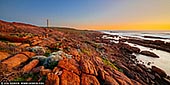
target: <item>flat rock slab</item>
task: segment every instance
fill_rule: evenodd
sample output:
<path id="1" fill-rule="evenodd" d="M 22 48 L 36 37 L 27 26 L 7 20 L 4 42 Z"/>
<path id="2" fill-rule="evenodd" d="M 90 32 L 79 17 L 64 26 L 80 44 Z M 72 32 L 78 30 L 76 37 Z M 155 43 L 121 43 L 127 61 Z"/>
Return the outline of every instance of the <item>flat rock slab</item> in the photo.
<path id="1" fill-rule="evenodd" d="M 61 85 L 80 85 L 80 80 L 79 76 L 73 73 L 66 70 L 63 70 L 63 72 L 61 76 L 60 77 L 61 81 Z"/>
<path id="2" fill-rule="evenodd" d="M 161 69 L 155 66 L 152 66 L 152 71 L 159 74 L 161 77 L 166 77 L 167 75 L 164 70 Z"/>
<path id="3" fill-rule="evenodd" d="M 152 52 L 148 51 L 141 51 L 140 54 L 141 54 L 152 57 L 157 58 L 159 58 L 159 56 Z"/>
<path id="4" fill-rule="evenodd" d="M 6 52 L 0 52 L 0 61 L 8 57 L 9 56 L 11 55 Z"/>
<path id="5" fill-rule="evenodd" d="M 12 68 L 17 66 L 24 62 L 25 62 L 30 58 L 35 55 L 34 53 L 30 52 L 22 52 L 22 53 L 14 55 L 14 56 L 2 62 L 2 64 L 6 64 L 7 66 L 7 68 Z"/>
<path id="6" fill-rule="evenodd" d="M 37 59 L 35 59 L 33 60 L 26 65 L 22 68 L 23 72 L 26 73 L 32 70 L 39 62 L 39 60 Z"/>

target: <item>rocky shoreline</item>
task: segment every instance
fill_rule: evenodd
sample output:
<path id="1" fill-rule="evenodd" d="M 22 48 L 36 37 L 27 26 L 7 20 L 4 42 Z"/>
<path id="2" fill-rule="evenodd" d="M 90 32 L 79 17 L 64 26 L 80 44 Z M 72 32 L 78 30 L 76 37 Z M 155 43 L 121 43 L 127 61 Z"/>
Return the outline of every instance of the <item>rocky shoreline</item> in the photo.
<path id="1" fill-rule="evenodd" d="M 151 42 L 153 41 L 144 41 L 133 39 L 121 39 L 118 43 L 110 42 L 111 39 L 102 37 L 104 36 L 111 37 L 118 37 L 116 36 L 108 35 L 100 32 L 83 30 L 78 30 L 67 28 L 44 28 L 26 24 L 18 23 L 13 23 L 2 21 L 0 21 L 0 69 L 0 80 L 3 81 L 9 80 L 10 81 L 43 81 L 47 85 L 94 85 L 155 85 L 169 85 L 170 83 L 169 76 L 161 69 L 153 65 L 152 68 L 149 68 L 139 62 L 133 54 L 134 53 L 141 53 L 140 48 L 133 47 L 123 42 L 126 41 L 136 43 L 143 45 L 152 47 L 170 52 L 169 48 L 164 48 L 164 46 L 169 46 L 169 43 L 163 43 L 160 41 Z M 141 52 L 144 54 L 149 55 L 145 52 Z M 156 58 L 157 56 L 153 54 Z"/>
<path id="2" fill-rule="evenodd" d="M 136 44 L 141 45 L 147 47 L 155 48 L 156 49 L 165 51 L 170 52 L 170 43 L 169 42 L 165 42 L 160 40 L 154 40 L 156 41 L 152 40 L 147 40 L 132 38 L 128 38 L 130 39 L 121 39 L 120 41 L 126 42 L 125 41 Z"/>

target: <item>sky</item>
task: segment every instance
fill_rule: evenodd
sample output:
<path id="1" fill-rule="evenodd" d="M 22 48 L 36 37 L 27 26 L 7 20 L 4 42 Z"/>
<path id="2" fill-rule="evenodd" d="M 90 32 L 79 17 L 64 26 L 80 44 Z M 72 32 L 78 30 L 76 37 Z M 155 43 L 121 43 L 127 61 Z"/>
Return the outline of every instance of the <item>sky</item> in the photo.
<path id="1" fill-rule="evenodd" d="M 0 20 L 11 21 L 20 22 L 41 26 L 46 26 L 46 21 L 48 18 L 50 25 L 50 26 L 61 27 L 73 27 L 79 29 L 100 30 L 170 30 L 170 0 L 0 0 Z"/>

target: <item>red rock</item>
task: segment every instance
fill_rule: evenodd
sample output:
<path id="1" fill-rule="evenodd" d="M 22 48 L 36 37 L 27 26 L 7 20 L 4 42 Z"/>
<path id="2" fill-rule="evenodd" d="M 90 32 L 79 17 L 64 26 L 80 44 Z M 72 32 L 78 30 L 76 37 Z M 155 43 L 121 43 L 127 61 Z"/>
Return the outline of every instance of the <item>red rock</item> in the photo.
<path id="1" fill-rule="evenodd" d="M 73 72 L 79 75 L 80 75 L 81 72 L 79 70 L 79 66 L 75 60 L 73 59 L 62 59 L 64 60 L 60 60 L 58 64 L 58 67 L 63 68 L 71 72 Z"/>
<path id="2" fill-rule="evenodd" d="M 30 77 L 25 80 L 27 81 L 31 81 L 33 79 Z"/>
<path id="3" fill-rule="evenodd" d="M 18 47 L 22 49 L 23 49 L 23 48 L 31 46 L 28 44 L 23 44 Z"/>
<path id="4" fill-rule="evenodd" d="M 105 78 L 104 85 L 119 85 L 115 79 L 110 76 L 106 75 Z"/>
<path id="5" fill-rule="evenodd" d="M 40 72 L 41 77 L 42 76 L 46 76 L 48 73 L 53 72 L 49 69 L 41 69 Z"/>
<path id="6" fill-rule="evenodd" d="M 109 73 L 108 73 L 104 70 L 102 68 L 98 67 L 99 69 L 99 73 L 98 71 L 99 75 L 98 73 L 99 77 L 102 77 L 100 78 L 104 80 L 105 79 L 105 75 L 109 75 Z"/>
<path id="7" fill-rule="evenodd" d="M 54 68 L 52 71 L 54 73 L 60 71 L 61 68 L 55 67 Z"/>
<path id="8" fill-rule="evenodd" d="M 0 52 L 0 61 L 8 57 L 9 56 L 11 55 L 6 52 Z"/>
<path id="9" fill-rule="evenodd" d="M 80 56 L 79 52 L 75 49 L 71 49 L 70 52 L 71 55 L 73 55 L 74 59 L 78 61 L 80 61 Z"/>
<path id="10" fill-rule="evenodd" d="M 12 42 L 16 42 L 20 43 L 21 42 L 25 42 L 27 40 L 25 39 L 20 37 L 12 36 L 8 34 L 1 34 L 0 37 L 1 39 L 6 40 Z"/>
<path id="11" fill-rule="evenodd" d="M 81 62 L 82 72 L 93 75 L 96 75 L 97 77 L 98 74 L 96 69 L 95 66 L 92 61 L 88 60 L 81 60 Z"/>
<path id="12" fill-rule="evenodd" d="M 21 54 L 17 54 L 14 56 L 2 62 L 2 63 L 7 65 L 8 68 L 12 68 L 17 66 L 24 62 L 25 62 L 30 58 L 35 55 L 33 54 L 35 53 L 29 52 L 24 52 Z"/>
<path id="13" fill-rule="evenodd" d="M 52 72 L 57 75 L 61 75 L 62 73 L 61 68 L 57 67 L 55 67 Z"/>
<path id="14" fill-rule="evenodd" d="M 91 75 L 85 74 L 83 73 L 81 77 L 81 85 L 100 85 L 100 84 L 96 77 Z"/>
<path id="15" fill-rule="evenodd" d="M 96 59 L 96 63 L 100 64 L 98 65 L 103 64 L 103 62 L 101 58 L 97 56 L 96 57 L 95 61 Z"/>
<path id="16" fill-rule="evenodd" d="M 30 58 L 32 58 L 35 54 L 36 53 L 30 52 L 23 52 L 20 54 L 23 54 Z"/>
<path id="17" fill-rule="evenodd" d="M 45 85 L 59 85 L 59 83 L 60 79 L 59 79 L 58 75 L 56 75 L 52 73 L 48 73 L 47 78 L 45 82 Z"/>
<path id="18" fill-rule="evenodd" d="M 39 60 L 37 59 L 35 59 L 30 62 L 28 63 L 30 64 L 25 65 L 22 69 L 24 73 L 26 73 L 30 71 L 32 70 L 30 69 L 33 69 L 39 62 Z"/>
<path id="19" fill-rule="evenodd" d="M 36 73 L 40 72 L 41 69 L 44 69 L 44 66 L 38 66 L 40 67 L 33 68 L 31 71 L 31 72 Z"/>
<path id="20" fill-rule="evenodd" d="M 60 75 L 61 83 L 59 84 L 64 85 L 80 85 L 80 80 L 79 76 L 71 72 L 69 72 L 65 70 L 63 70 L 63 72 L 61 76 Z"/>
<path id="21" fill-rule="evenodd" d="M 123 73 L 116 70 L 113 70 L 114 75 L 113 73 L 114 77 L 114 79 L 116 79 L 119 84 L 124 84 L 127 85 L 125 84 L 133 85 L 132 81 L 125 75 Z"/>
<path id="22" fill-rule="evenodd" d="M 164 73 L 166 72 L 161 69 L 155 66 L 152 66 L 152 71 L 159 74 L 159 76 L 164 77 L 168 76 L 166 75 L 168 74 Z"/>

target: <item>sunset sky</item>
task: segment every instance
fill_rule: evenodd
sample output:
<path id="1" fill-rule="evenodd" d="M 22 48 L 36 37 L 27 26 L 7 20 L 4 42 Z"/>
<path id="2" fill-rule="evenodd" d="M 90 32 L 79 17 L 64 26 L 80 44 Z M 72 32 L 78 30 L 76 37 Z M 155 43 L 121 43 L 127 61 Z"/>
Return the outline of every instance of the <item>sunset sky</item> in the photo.
<path id="1" fill-rule="evenodd" d="M 79 29 L 108 30 L 170 30 L 170 0 L 0 0 L 0 19 L 2 20 L 9 21 L 22 22 L 36 25 L 41 26 L 46 26 L 46 19 L 49 19 L 50 23 L 50 26 L 57 26 L 74 27 Z"/>

